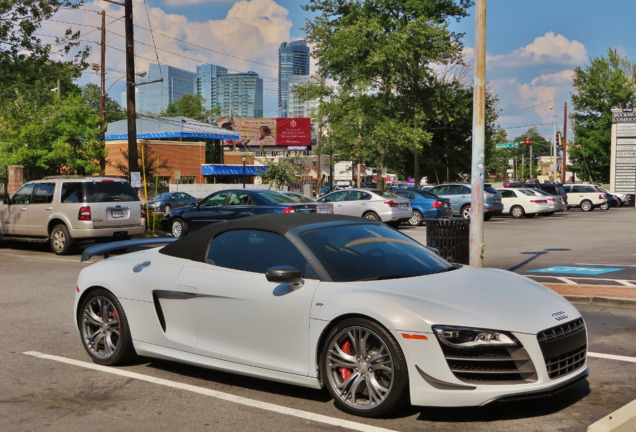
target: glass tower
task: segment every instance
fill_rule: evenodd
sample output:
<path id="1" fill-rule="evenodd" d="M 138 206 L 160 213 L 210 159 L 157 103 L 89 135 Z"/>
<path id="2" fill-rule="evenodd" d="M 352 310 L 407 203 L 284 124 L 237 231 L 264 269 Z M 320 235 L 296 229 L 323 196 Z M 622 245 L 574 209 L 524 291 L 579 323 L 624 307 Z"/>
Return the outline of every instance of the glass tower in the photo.
<path id="1" fill-rule="evenodd" d="M 310 55 L 310 50 L 305 41 L 294 41 L 292 42 L 283 42 L 279 48 L 278 88 L 278 116 L 284 118 L 288 118 L 288 80 L 291 75 L 309 75 Z"/>
<path id="2" fill-rule="evenodd" d="M 263 81 L 256 72 L 251 72 L 244 73 L 219 73 L 217 76 L 217 103 L 221 108 L 221 117 L 227 117 L 231 116 L 240 117 L 254 117 L 259 118 L 263 116 Z"/>
<path id="3" fill-rule="evenodd" d="M 168 105 L 178 100 L 185 94 L 196 94 L 197 73 L 192 72 L 170 66 L 154 64 L 150 63 L 147 77 L 138 79 L 136 90 L 137 104 L 137 111 L 142 114 L 160 114 L 167 109 Z M 153 81 L 160 79 L 164 81 L 147 84 L 143 83 Z"/>
<path id="4" fill-rule="evenodd" d="M 217 79 L 219 74 L 223 73 L 227 73 L 227 69 L 216 65 L 206 64 L 207 65 L 197 66 L 197 76 L 196 80 L 197 88 L 197 93 L 201 95 L 204 101 L 203 104 L 206 110 L 209 110 L 219 105 L 218 100 L 218 83 Z"/>

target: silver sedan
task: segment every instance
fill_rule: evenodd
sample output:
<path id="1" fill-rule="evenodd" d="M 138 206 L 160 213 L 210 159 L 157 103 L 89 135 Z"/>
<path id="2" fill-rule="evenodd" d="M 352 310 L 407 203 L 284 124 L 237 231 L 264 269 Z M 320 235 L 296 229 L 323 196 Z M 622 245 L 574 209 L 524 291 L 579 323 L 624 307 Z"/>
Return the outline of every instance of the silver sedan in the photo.
<path id="1" fill-rule="evenodd" d="M 366 219 L 385 222 L 391 225 L 398 226 L 401 222 L 409 220 L 412 215 L 412 209 L 409 200 L 398 196 L 390 192 L 377 189 L 358 189 L 353 188 L 332 192 L 318 199 L 317 202 L 331 203 L 333 207 L 333 213 L 337 214 L 361 217 Z"/>

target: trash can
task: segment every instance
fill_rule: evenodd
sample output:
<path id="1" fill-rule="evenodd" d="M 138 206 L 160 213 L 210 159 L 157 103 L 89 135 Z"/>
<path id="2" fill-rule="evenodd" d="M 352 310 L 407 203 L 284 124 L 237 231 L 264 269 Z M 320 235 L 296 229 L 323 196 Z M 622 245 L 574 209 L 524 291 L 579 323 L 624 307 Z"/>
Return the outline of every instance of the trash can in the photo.
<path id="1" fill-rule="evenodd" d="M 439 251 L 440 256 L 449 261 L 464 264 L 469 264 L 470 220 L 461 218 L 453 218 L 449 219 L 426 220 L 426 236 L 427 246 L 435 248 Z"/>

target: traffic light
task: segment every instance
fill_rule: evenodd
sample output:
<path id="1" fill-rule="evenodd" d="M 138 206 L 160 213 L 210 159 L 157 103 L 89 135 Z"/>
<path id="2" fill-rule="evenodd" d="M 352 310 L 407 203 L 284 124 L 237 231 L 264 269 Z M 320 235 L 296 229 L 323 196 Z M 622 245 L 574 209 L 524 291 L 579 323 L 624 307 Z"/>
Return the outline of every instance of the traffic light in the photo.
<path id="1" fill-rule="evenodd" d="M 525 141 L 525 145 L 528 146 L 529 146 L 531 142 L 530 143 L 530 139 L 526 139 Z"/>
<path id="2" fill-rule="evenodd" d="M 556 142 L 557 146 L 562 146 L 562 136 L 561 132 L 557 132 L 556 137 Z"/>

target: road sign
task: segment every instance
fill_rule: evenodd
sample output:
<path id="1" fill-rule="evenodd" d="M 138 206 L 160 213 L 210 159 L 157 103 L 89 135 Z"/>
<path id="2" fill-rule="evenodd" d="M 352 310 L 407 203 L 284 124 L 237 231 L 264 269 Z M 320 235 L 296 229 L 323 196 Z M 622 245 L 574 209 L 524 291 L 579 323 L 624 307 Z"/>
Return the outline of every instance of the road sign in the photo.
<path id="1" fill-rule="evenodd" d="M 518 147 L 519 143 L 517 142 L 508 142 L 510 143 L 496 144 L 496 149 L 501 149 L 514 148 Z"/>

